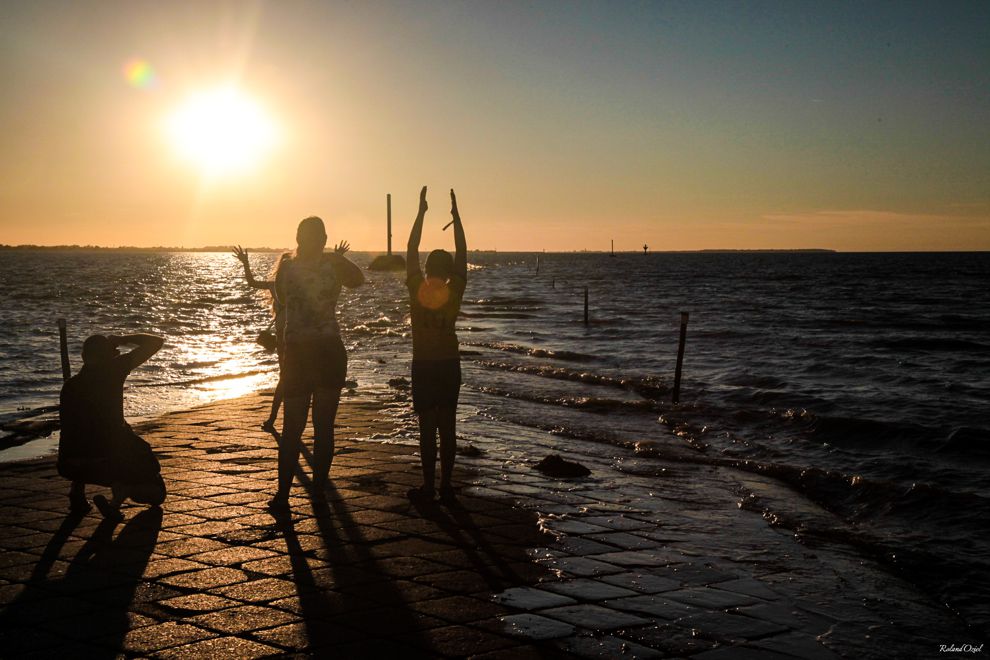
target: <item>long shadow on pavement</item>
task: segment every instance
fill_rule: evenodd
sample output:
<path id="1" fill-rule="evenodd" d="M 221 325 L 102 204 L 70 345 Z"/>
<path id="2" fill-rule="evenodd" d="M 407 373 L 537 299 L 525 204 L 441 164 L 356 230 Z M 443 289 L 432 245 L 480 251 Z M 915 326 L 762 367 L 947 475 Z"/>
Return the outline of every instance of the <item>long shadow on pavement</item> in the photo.
<path id="1" fill-rule="evenodd" d="M 6 657 L 25 655 L 101 658 L 115 658 L 122 651 L 123 640 L 131 626 L 129 609 L 157 540 L 162 521 L 162 509 L 152 508 L 140 512 L 113 538 L 116 522 L 102 521 L 72 558 L 63 578 L 49 579 L 48 573 L 57 560 L 71 532 L 81 520 L 80 516 L 69 516 L 53 535 L 33 570 L 25 588 L 0 616 L 0 651 Z"/>

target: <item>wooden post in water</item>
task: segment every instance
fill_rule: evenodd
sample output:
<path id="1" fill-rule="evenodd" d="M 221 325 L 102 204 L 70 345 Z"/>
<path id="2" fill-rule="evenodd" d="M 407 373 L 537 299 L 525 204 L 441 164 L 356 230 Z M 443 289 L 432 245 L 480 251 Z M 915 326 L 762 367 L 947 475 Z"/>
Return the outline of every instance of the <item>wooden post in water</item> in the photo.
<path id="1" fill-rule="evenodd" d="M 586 285 L 584 288 L 584 324 L 587 325 L 589 324 L 589 297 L 588 288 Z"/>
<path id="2" fill-rule="evenodd" d="M 689 312 L 681 312 L 680 317 L 680 325 L 679 344 L 676 364 L 672 403 L 677 404 L 679 400 L 681 377 L 686 338 L 686 332 L 689 316 Z"/>
<path id="3" fill-rule="evenodd" d="M 71 376 L 69 357 L 67 343 L 67 337 L 66 320 L 60 317 L 57 321 L 59 333 L 60 347 L 61 364 L 63 379 L 66 382 Z"/>
<path id="4" fill-rule="evenodd" d="M 392 253 L 391 209 L 391 195 L 390 192 L 387 196 L 387 253 L 390 257 Z"/>
<path id="5" fill-rule="evenodd" d="M 540 270 L 540 257 L 541 256 L 537 255 L 536 262 L 536 273 L 538 274 Z"/>

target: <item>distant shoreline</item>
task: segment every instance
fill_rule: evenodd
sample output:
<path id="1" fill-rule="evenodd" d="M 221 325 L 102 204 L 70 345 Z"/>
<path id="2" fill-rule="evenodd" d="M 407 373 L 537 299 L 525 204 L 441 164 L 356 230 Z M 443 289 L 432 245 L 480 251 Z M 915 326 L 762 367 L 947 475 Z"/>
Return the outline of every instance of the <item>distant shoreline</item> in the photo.
<path id="1" fill-rule="evenodd" d="M 166 246 L 145 247 L 131 246 L 112 247 L 89 245 L 14 245 L 0 244 L 0 252 L 88 252 L 145 253 L 164 252 L 197 253 L 228 253 L 235 246 L 174 247 Z M 985 253 L 987 250 L 945 250 L 843 251 L 827 248 L 800 248 L 790 249 L 768 248 L 744 249 L 722 248 L 709 248 L 694 250 L 650 250 L 648 254 L 793 254 L 797 253 L 828 254 L 882 254 L 955 253 Z M 609 254 L 608 250 L 584 250 L 549 251 L 543 250 L 501 251 L 504 254 Z M 247 251 L 257 253 L 280 253 L 291 252 L 294 248 L 246 247 Z M 385 250 L 353 250 L 353 252 L 373 255 L 384 254 Z M 499 250 L 483 249 L 474 249 L 470 253 L 499 254 Z M 644 254 L 640 250 L 615 251 L 615 255 Z"/>
<path id="2" fill-rule="evenodd" d="M 130 246 L 113 247 L 90 245 L 56 245 L 52 246 L 27 244 L 23 245 L 14 245 L 0 244 L 0 251 L 48 251 L 81 252 L 185 252 L 206 253 L 229 252 L 234 246 L 173 247 L 165 246 L 146 247 Z M 800 249 L 711 249 L 689 250 L 659 250 L 649 252 L 654 253 L 837 253 L 837 250 L 822 248 L 802 248 Z M 607 253 L 607 251 L 591 250 L 547 251 L 510 251 L 506 253 L 558 254 Z M 291 252 L 292 248 L 247 247 L 248 252 L 274 253 Z M 639 250 L 625 250 L 614 254 L 640 254 Z M 497 250 L 470 250 L 477 253 L 497 253 Z M 377 254 L 383 251 L 353 250 L 357 252 L 366 252 L 370 254 Z"/>

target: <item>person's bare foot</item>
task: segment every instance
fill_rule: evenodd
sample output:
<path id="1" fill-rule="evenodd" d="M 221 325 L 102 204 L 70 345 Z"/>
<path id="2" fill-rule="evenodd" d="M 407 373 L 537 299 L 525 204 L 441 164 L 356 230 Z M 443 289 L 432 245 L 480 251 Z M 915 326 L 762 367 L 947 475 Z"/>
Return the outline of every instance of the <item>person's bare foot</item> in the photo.
<path id="1" fill-rule="evenodd" d="M 459 505 L 454 489 L 450 486 L 442 486 L 439 490 L 439 498 L 441 502 L 449 507 L 455 507 Z"/>
<path id="2" fill-rule="evenodd" d="M 261 425 L 261 429 L 264 431 L 272 434 L 276 433 L 275 420 L 271 419 L 268 419 Z"/>
<path id="3" fill-rule="evenodd" d="M 407 496 L 412 503 L 417 504 L 431 504 L 435 502 L 435 493 L 434 489 L 425 486 L 421 486 L 407 490 Z"/>

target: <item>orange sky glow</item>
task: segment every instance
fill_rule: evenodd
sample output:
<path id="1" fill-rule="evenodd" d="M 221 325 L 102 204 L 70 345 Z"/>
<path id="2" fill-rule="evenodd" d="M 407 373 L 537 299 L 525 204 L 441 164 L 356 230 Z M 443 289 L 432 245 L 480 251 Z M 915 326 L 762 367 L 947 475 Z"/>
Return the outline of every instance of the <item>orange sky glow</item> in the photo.
<path id="1" fill-rule="evenodd" d="M 0 119 L 5 141 L 0 157 L 0 244 L 291 246 L 297 221 L 311 214 L 325 218 L 331 243 L 346 238 L 356 250 L 384 250 L 385 193 L 392 193 L 394 248 L 402 250 L 422 184 L 431 187 L 424 247 L 448 246 L 449 188 L 456 188 L 471 249 L 562 250 L 639 250 L 645 242 L 654 250 L 827 248 L 845 250 L 990 250 L 990 39 L 985 31 L 986 4 L 954 5 L 954 11 L 900 7 L 739 6 L 734 4 L 382 3 L 37 3 L 6 4 L 0 11 Z M 233 90 L 236 100 L 188 111 L 192 99 Z"/>

